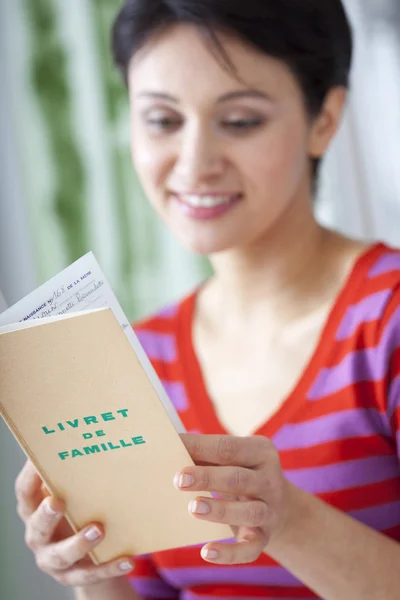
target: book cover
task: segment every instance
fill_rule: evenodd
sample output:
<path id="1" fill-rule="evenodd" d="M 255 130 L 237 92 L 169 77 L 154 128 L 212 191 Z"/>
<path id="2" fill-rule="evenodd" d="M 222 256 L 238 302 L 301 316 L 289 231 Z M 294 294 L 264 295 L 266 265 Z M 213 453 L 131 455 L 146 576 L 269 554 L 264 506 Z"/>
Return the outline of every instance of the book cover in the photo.
<path id="1" fill-rule="evenodd" d="M 124 555 L 137 555 L 233 537 L 229 527 L 197 520 L 188 513 L 188 502 L 198 494 L 178 492 L 173 485 L 174 473 L 193 463 L 140 361 L 111 309 L 106 308 L 20 324 L 0 330 L 0 413 L 26 454 L 34 464 L 51 494 L 66 501 L 67 519 L 75 532 L 94 520 L 105 524 L 106 537 L 90 555 L 95 564 L 99 564 Z"/>

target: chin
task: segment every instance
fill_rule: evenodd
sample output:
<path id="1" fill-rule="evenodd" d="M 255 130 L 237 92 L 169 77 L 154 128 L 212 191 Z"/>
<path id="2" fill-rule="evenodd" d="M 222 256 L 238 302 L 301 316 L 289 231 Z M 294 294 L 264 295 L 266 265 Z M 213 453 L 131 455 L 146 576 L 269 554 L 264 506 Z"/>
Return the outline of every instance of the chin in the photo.
<path id="1" fill-rule="evenodd" d="M 197 255 L 206 257 L 233 249 L 238 246 L 238 241 L 225 239 L 221 236 L 215 237 L 217 236 L 188 236 L 187 233 L 178 232 L 174 231 L 174 234 L 185 248 L 190 252 Z"/>

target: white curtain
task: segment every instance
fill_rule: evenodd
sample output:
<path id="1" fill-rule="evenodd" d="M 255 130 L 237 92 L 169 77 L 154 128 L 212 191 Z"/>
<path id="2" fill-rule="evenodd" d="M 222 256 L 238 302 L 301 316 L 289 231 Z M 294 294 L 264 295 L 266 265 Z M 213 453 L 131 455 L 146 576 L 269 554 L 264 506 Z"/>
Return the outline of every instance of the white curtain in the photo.
<path id="1" fill-rule="evenodd" d="M 0 289 L 0 313 L 4 311 L 8 306 L 4 297 Z"/>
<path id="2" fill-rule="evenodd" d="M 322 221 L 350 235 L 369 240 L 380 239 L 400 247 L 400 171 L 399 167 L 400 151 L 400 4 L 397 0 L 347 0 L 345 4 L 355 32 L 355 51 L 350 98 L 345 120 L 324 165 L 320 199 L 318 210 Z"/>

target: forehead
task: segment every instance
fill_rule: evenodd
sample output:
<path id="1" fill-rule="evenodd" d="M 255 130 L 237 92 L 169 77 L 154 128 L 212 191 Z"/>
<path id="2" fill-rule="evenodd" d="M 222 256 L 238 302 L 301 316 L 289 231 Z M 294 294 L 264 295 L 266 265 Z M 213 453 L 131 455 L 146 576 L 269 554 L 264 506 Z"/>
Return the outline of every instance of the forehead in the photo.
<path id="1" fill-rule="evenodd" d="M 236 73 L 232 73 L 223 63 L 223 59 L 217 59 L 211 45 L 207 44 L 196 27 L 188 24 L 179 24 L 150 39 L 147 44 L 132 58 L 129 70 L 129 86 L 133 93 L 142 91 L 143 89 L 155 91 L 162 90 L 181 98 L 200 97 L 214 97 L 233 90 L 251 88 L 277 95 L 298 92 L 296 82 L 289 69 L 284 63 L 243 42 L 238 38 L 220 33 L 218 37 L 235 69 Z"/>

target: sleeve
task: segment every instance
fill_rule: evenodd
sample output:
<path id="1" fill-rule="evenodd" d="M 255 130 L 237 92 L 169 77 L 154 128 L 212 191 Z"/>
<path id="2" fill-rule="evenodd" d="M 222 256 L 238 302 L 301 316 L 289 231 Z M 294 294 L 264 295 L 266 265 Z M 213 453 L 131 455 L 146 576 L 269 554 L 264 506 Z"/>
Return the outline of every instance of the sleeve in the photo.
<path id="1" fill-rule="evenodd" d="M 134 557 L 135 569 L 127 575 L 130 585 L 139 595 L 144 600 L 152 600 L 179 599 L 179 591 L 168 584 L 162 577 L 152 559 L 150 555 Z"/>
<path id="2" fill-rule="evenodd" d="M 381 323 L 381 328 L 378 346 L 381 350 L 384 357 L 384 387 L 386 403 L 386 410 L 393 436 L 396 441 L 397 445 L 398 456 L 400 457 L 400 285 L 389 301 Z M 375 358 L 379 361 L 378 354 Z"/>

